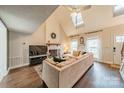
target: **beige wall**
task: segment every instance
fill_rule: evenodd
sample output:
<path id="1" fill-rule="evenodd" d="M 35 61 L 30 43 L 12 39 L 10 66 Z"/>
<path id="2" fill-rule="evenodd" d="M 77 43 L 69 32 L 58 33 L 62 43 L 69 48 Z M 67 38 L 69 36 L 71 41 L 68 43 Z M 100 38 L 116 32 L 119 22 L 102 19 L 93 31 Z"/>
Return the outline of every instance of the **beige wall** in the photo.
<path id="1" fill-rule="evenodd" d="M 102 31 L 100 32 L 88 34 L 80 34 L 80 36 L 76 37 L 75 37 L 78 41 L 79 39 L 79 37 L 82 36 L 84 37 L 85 43 L 86 45 L 86 42 L 87 38 L 96 37 L 96 36 L 99 37 L 99 38 L 101 42 L 101 53 L 100 57 L 101 55 L 100 61 L 103 62 L 111 64 L 113 64 L 113 45 L 114 47 L 113 43 L 114 39 L 112 38 L 114 38 L 114 34 L 115 34 L 119 33 L 124 35 L 124 24 L 120 24 L 122 25 L 119 25 L 107 28 L 102 29 Z M 78 47 L 80 47 L 79 44 Z M 73 39 L 72 37 L 71 39 Z"/>
<path id="2" fill-rule="evenodd" d="M 103 61 L 108 61 L 108 63 L 113 63 L 113 58 L 114 60 L 113 53 L 114 41 L 114 37 L 115 33 L 117 35 L 124 35 L 124 24 L 122 24 L 120 25 L 108 28 L 103 29 L 104 32 L 103 33 L 102 37 L 103 45 L 102 49 L 104 50 L 102 50 L 103 52 L 102 56 L 103 54 Z"/>
<path id="3" fill-rule="evenodd" d="M 51 43 L 60 43 L 60 26 L 57 20 L 55 15 L 53 14 L 47 19 L 46 24 L 46 44 L 49 40 L 50 42 Z M 51 37 L 51 33 L 53 33 L 53 31 L 56 35 L 56 39 L 52 39 Z"/>
<path id="4" fill-rule="evenodd" d="M 25 65 L 29 63 L 29 50 L 28 46 L 31 45 L 44 45 L 45 43 L 45 24 L 42 24 L 39 28 L 38 30 L 31 34 L 26 34 L 14 32 L 10 31 L 9 34 L 9 66 L 10 68 L 13 67 L 11 68 L 15 67 Z"/>
<path id="5" fill-rule="evenodd" d="M 91 5 L 93 6 L 89 9 L 85 11 L 81 11 L 83 18 L 84 22 L 84 26 L 81 26 L 78 30 L 78 31 L 76 30 L 74 26 L 70 15 L 71 13 L 66 6 L 59 6 L 56 10 L 56 14 L 57 18 L 60 22 L 60 23 L 64 29 L 65 33 L 69 36 L 78 34 L 86 32 L 90 31 L 88 32 L 95 31 L 101 29 L 107 28 L 112 26 L 121 25 L 119 24 L 124 24 L 124 15 L 116 16 L 118 17 L 113 17 L 113 6 L 109 5 L 98 6 L 96 5 Z"/>
<path id="6" fill-rule="evenodd" d="M 64 52 L 64 49 L 65 47 L 68 48 L 68 52 L 70 49 L 70 41 L 69 36 L 68 38 L 62 27 L 61 25 L 60 28 L 60 37 L 61 49 L 61 54 L 65 53 Z"/>
<path id="7" fill-rule="evenodd" d="M 29 52 L 28 46 L 31 45 L 44 45 L 50 40 L 51 43 L 61 43 L 61 52 L 63 52 L 64 46 L 65 45 L 69 46 L 69 40 L 63 29 L 57 20 L 55 14 L 54 16 L 54 12 L 44 23 L 44 24 L 41 25 L 38 30 L 31 34 L 27 34 L 14 32 L 10 31 L 9 34 L 9 67 L 12 68 L 20 66 L 29 64 L 29 56 L 28 52 Z M 56 33 L 56 39 L 52 39 L 51 37 L 51 33 L 53 32 Z"/>
<path id="8" fill-rule="evenodd" d="M 65 52 L 63 51 L 65 46 L 69 47 L 70 49 L 69 39 L 66 34 L 63 27 L 61 26 L 59 21 L 56 19 L 58 19 L 56 15 L 56 12 L 54 12 L 47 20 L 45 23 L 46 23 L 46 42 L 47 44 L 49 40 L 51 44 L 52 43 L 60 43 L 61 44 L 60 48 L 61 46 L 61 53 Z M 51 33 L 53 33 L 53 31 L 56 35 L 56 38 L 54 39 L 51 38 Z"/>
<path id="9" fill-rule="evenodd" d="M 46 22 L 46 42 L 47 44 L 49 40 L 51 44 L 52 43 L 60 43 L 65 42 L 63 43 L 67 42 L 68 37 L 67 36 L 64 31 L 64 29 L 60 24 L 60 23 L 57 19 L 56 12 L 55 12 L 46 20 L 45 24 Z M 53 31 L 56 35 L 56 38 L 54 39 L 51 38 L 51 34 Z"/>
<path id="10" fill-rule="evenodd" d="M 10 63 L 13 62 L 17 61 L 15 60 L 20 60 L 19 63 L 21 65 L 29 63 L 28 56 L 28 45 L 33 44 L 37 44 L 43 45 L 48 42 L 49 39 L 51 42 L 52 43 L 61 43 L 61 44 L 62 53 L 65 45 L 69 47 L 70 50 L 70 42 L 72 38 L 70 40 L 64 31 L 64 28 L 59 24 L 58 20 L 54 20 L 57 18 L 53 15 L 52 15 L 37 31 L 31 34 L 25 34 L 14 32 L 10 32 L 9 35 L 9 41 L 10 39 L 9 47 L 10 45 L 9 53 Z M 78 39 L 78 44 L 80 36 L 81 36 L 85 37 L 84 38 L 86 42 L 86 38 L 95 36 L 99 36 L 99 37 L 101 41 L 101 56 L 100 61 L 107 63 L 113 63 L 113 37 L 114 33 L 120 32 L 124 33 L 123 28 L 124 30 L 124 25 L 120 25 L 116 26 L 102 29 L 103 31 L 98 33 L 88 34 L 83 34 L 83 33 L 78 36 L 79 37 L 75 37 L 72 39 Z M 52 40 L 50 35 L 52 32 L 56 33 L 57 37 L 55 40 L 53 38 Z M 84 46 L 80 44 L 79 43 L 78 48 L 79 50 L 84 49 Z M 17 63 L 12 63 L 15 64 Z"/>
<path id="11" fill-rule="evenodd" d="M 49 40 L 52 43 L 61 43 L 61 48 L 63 52 L 64 46 L 68 46 L 70 49 L 70 42 L 72 38 L 67 37 L 67 34 L 65 28 L 68 25 L 63 26 L 63 25 L 59 19 L 57 14 L 56 12 L 58 11 L 56 11 L 44 22 L 45 23 L 41 25 L 38 30 L 31 34 L 26 34 L 14 32 L 9 31 L 9 63 L 15 64 L 15 66 L 20 65 L 24 65 L 29 63 L 28 56 L 28 45 L 43 45 L 47 43 Z M 82 32 L 79 37 L 74 37 L 79 40 L 80 36 L 83 36 L 86 42 L 86 38 L 94 36 L 99 36 L 102 43 L 101 50 L 101 58 L 100 60 L 107 63 L 113 63 L 113 52 L 112 54 L 113 48 L 113 35 L 114 33 L 119 31 L 124 33 L 124 25 L 117 25 L 119 26 L 115 26 L 107 28 L 102 29 L 103 31 L 99 33 L 91 34 L 83 34 L 83 28 L 81 32 Z M 56 33 L 56 39 L 52 39 L 50 35 L 51 35 L 52 32 Z M 78 49 L 84 49 L 84 46 L 80 44 L 78 45 Z M 72 26 L 70 30 L 68 26 L 68 31 L 72 32 L 72 30 L 74 31 L 78 31 L 74 29 L 73 28 Z M 69 21 L 65 19 L 65 21 L 63 19 L 64 22 L 66 22 Z M 13 67 L 13 65 L 10 65 L 10 67 Z M 15 63 L 18 62 L 20 63 Z"/>

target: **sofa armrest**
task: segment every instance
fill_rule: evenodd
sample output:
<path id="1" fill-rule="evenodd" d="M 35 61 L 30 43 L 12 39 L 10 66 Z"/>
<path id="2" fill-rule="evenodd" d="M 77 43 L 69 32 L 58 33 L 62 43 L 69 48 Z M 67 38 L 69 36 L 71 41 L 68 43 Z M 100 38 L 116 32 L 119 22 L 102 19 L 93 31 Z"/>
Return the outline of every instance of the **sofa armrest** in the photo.
<path id="1" fill-rule="evenodd" d="M 65 67 L 63 67 L 59 75 L 59 87 L 63 88 L 67 88 L 68 86 L 68 88 L 73 87 L 73 86 L 79 79 L 80 77 L 81 79 L 82 75 L 84 75 L 85 72 L 92 66 L 93 62 L 93 55 L 91 54 L 87 54 L 83 59 L 75 62 Z"/>
<path id="2" fill-rule="evenodd" d="M 42 78 L 45 83 L 46 83 L 49 88 L 55 88 L 59 87 L 59 70 L 57 68 L 53 67 L 53 65 L 46 61 L 43 61 L 43 65 L 42 74 Z"/>

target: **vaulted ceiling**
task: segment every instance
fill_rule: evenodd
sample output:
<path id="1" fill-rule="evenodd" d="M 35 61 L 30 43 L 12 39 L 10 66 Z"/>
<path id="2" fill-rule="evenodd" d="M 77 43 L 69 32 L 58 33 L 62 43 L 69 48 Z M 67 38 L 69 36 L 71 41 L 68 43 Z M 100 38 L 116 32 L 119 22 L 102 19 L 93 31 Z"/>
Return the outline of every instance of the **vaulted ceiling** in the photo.
<path id="1" fill-rule="evenodd" d="M 28 6 L 13 6 L 3 5 L 5 6 L 0 6 L 0 17 L 4 22 L 7 26 L 10 31 L 14 31 L 26 33 L 31 33 L 37 30 L 40 25 L 54 12 L 56 16 L 56 21 L 57 19 L 62 28 L 63 27 L 64 32 L 69 36 L 82 33 L 94 31 L 113 26 L 121 24 L 124 24 L 124 15 L 119 16 L 115 17 L 113 17 L 113 6 L 111 5 L 92 5 L 92 7 L 90 9 L 82 11 L 81 12 L 82 15 L 84 20 L 84 25 L 77 29 L 74 27 L 70 14 L 71 13 L 67 8 L 66 6 L 59 6 L 59 7 L 55 5 L 48 5 L 32 6 L 34 5 Z M 79 7 L 84 7 L 83 5 Z"/>
<path id="2" fill-rule="evenodd" d="M 113 17 L 113 6 L 109 5 L 93 5 L 90 9 L 82 11 L 81 11 L 84 21 L 84 25 L 77 29 L 74 26 L 72 22 L 72 20 L 70 16 L 70 11 L 68 11 L 67 7 L 63 6 L 60 6 L 55 12 L 57 17 L 60 24 L 63 28 L 65 32 L 68 36 L 82 33 L 94 31 L 113 26 L 121 24 L 124 24 L 124 15 L 119 16 L 115 17 Z"/>
<path id="3" fill-rule="evenodd" d="M 6 25 L 8 27 L 9 31 L 14 31 L 26 33 L 31 33 L 37 30 L 40 25 L 45 21 L 58 6 L 54 5 L 36 5 L 38 6 L 30 5 L 26 6 L 18 5 L 14 6 L 14 5 L 11 6 L 7 5 L 3 5 L 5 6 L 0 6 L 0 17 Z"/>

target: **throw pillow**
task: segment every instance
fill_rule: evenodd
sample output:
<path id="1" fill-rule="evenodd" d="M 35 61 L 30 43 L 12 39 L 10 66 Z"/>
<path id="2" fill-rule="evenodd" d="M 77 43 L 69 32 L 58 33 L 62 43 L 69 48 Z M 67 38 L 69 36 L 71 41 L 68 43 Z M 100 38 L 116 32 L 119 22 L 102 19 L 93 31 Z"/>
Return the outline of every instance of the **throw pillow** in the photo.
<path id="1" fill-rule="evenodd" d="M 60 63 L 67 60 L 64 59 L 62 59 L 60 58 L 54 57 L 53 59 L 55 62 L 59 62 Z"/>
<path id="2" fill-rule="evenodd" d="M 76 57 L 80 55 L 80 51 L 73 51 L 73 56 L 77 56 Z"/>

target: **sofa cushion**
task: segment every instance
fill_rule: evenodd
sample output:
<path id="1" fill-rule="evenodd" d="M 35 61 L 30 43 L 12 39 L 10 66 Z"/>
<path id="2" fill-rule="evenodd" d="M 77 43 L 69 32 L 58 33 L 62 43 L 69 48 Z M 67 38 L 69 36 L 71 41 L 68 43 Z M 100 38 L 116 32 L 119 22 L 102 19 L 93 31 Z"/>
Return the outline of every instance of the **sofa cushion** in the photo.
<path id="1" fill-rule="evenodd" d="M 53 59 L 55 58 L 47 58 L 46 61 L 47 61 L 51 64 L 60 68 L 61 68 L 70 64 L 74 62 L 79 62 L 79 60 L 83 60 L 81 59 L 85 56 L 83 55 L 82 55 L 75 57 L 76 56 L 71 57 L 65 61 L 66 60 L 62 60 L 57 58 Z M 56 59 L 56 63 L 55 61 Z M 60 62 L 59 63 L 59 61 L 60 61 Z"/>
<path id="2" fill-rule="evenodd" d="M 56 64 L 56 66 L 61 68 L 62 67 L 66 66 L 74 62 L 76 62 L 76 60 L 77 59 L 74 58 L 70 59 L 66 61 L 64 61 L 60 63 Z"/>
<path id="3" fill-rule="evenodd" d="M 71 61 L 66 61 L 56 64 L 57 67 L 61 67 L 60 68 L 65 66 L 71 63 Z"/>
<path id="4" fill-rule="evenodd" d="M 53 58 L 49 58 L 45 59 L 46 61 L 54 65 L 58 64 L 58 62 L 53 61 Z"/>

